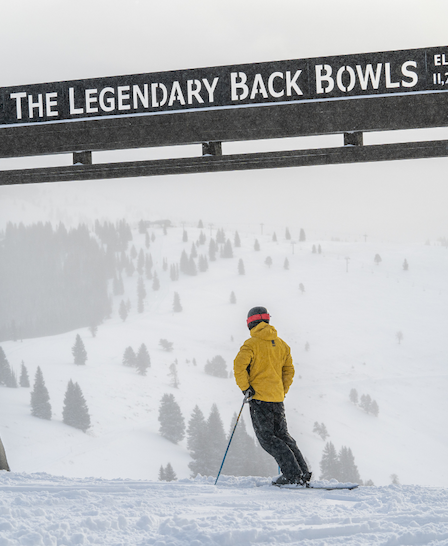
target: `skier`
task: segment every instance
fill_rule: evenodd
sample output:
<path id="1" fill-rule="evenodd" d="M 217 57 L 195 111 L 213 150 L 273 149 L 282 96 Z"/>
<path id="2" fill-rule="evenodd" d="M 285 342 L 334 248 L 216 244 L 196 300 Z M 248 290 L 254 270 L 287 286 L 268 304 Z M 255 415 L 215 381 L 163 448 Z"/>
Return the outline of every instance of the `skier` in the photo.
<path id="1" fill-rule="evenodd" d="M 281 470 L 282 474 L 271 483 L 275 485 L 294 484 L 307 484 L 311 478 L 311 473 L 295 441 L 288 432 L 283 400 L 293 381 L 294 369 L 289 346 L 277 336 L 277 330 L 269 324 L 270 318 L 266 308 L 258 306 L 251 309 L 248 314 L 247 323 L 251 337 L 245 341 L 234 361 L 234 376 L 237 384 L 249 401 L 251 418 L 256 435 L 262 448 L 275 458 Z"/>

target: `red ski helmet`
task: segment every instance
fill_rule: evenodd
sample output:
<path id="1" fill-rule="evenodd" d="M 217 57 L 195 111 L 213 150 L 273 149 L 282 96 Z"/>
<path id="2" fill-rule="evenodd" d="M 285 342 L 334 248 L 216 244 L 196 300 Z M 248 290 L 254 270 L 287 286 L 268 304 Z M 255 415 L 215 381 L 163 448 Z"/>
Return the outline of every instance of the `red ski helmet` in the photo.
<path id="1" fill-rule="evenodd" d="M 264 322 L 269 323 L 270 317 L 269 313 L 265 307 L 258 306 L 253 308 L 248 312 L 247 321 L 247 325 L 250 330 L 260 323 L 260 322 Z"/>

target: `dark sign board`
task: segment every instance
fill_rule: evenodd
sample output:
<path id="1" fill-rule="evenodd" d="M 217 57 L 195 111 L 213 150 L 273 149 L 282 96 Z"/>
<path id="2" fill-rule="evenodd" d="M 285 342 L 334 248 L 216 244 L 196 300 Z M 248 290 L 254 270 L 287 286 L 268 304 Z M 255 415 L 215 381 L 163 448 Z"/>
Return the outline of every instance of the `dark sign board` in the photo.
<path id="1" fill-rule="evenodd" d="M 432 48 L 261 63 L 81 80 L 1 88 L 0 100 L 0 125 L 7 125 L 69 121 L 97 118 L 152 115 L 202 110 L 249 107 L 310 101 L 323 101 L 375 97 L 392 94 L 397 95 L 448 91 L 448 47 Z"/>
<path id="2" fill-rule="evenodd" d="M 356 131 L 367 131 L 448 125 L 448 46 L 419 49 L 359 54 L 206 68 L 8 87 L 0 89 L 0 157 L 73 151 L 119 149 L 217 141 L 231 141 Z"/>

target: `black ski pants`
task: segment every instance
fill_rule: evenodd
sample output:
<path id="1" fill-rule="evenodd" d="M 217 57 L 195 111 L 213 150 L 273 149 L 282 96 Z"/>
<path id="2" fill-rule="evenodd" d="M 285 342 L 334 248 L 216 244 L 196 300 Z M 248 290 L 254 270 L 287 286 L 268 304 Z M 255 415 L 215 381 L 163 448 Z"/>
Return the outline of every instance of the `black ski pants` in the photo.
<path id="1" fill-rule="evenodd" d="M 268 402 L 257 400 L 250 400 L 250 412 L 253 425 L 257 438 L 262 448 L 275 458 L 282 472 L 288 479 L 292 479 L 308 471 L 307 465 L 295 441 L 288 432 L 284 406 L 283 402 Z"/>

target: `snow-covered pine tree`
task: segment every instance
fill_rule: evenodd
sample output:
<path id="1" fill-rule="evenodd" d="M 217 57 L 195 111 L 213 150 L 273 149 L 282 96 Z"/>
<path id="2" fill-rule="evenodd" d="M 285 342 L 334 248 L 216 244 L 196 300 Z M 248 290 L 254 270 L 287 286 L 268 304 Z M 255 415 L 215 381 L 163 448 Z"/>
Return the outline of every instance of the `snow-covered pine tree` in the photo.
<path id="1" fill-rule="evenodd" d="M 233 258 L 233 252 L 232 245 L 229 239 L 227 239 L 227 241 L 225 243 L 223 253 L 223 258 Z"/>
<path id="2" fill-rule="evenodd" d="M 289 270 L 289 261 L 286 257 L 285 259 L 284 264 L 284 266 L 283 266 L 285 270 Z"/>
<path id="3" fill-rule="evenodd" d="M 234 241 L 234 247 L 237 248 L 241 247 L 241 242 L 240 237 L 238 233 L 238 231 L 235 232 Z"/>
<path id="4" fill-rule="evenodd" d="M 198 474 L 206 475 L 206 468 L 208 457 L 207 426 L 204 416 L 200 408 L 196 405 L 192 413 L 188 423 L 187 434 L 187 448 L 193 460 L 188 465 L 192 473 L 191 476 L 193 478 Z"/>
<path id="5" fill-rule="evenodd" d="M 339 471 L 338 480 L 341 482 L 346 482 L 359 483 L 361 479 L 352 453 L 351 449 L 344 446 L 343 445 L 338 455 L 339 465 Z"/>
<path id="6" fill-rule="evenodd" d="M 161 400 L 158 419 L 160 423 L 159 432 L 161 436 L 176 444 L 184 438 L 185 434 L 185 422 L 180 409 L 172 394 L 164 394 Z"/>
<path id="7" fill-rule="evenodd" d="M 207 461 L 206 462 L 205 475 L 210 476 L 216 476 L 220 467 L 226 446 L 226 437 L 222 421 L 216 404 L 213 404 L 210 414 L 207 420 L 207 440 L 209 452 Z"/>
<path id="8" fill-rule="evenodd" d="M 256 251 L 260 251 L 260 245 L 258 239 L 255 239 L 254 246 L 254 250 Z"/>
<path id="9" fill-rule="evenodd" d="M 183 310 L 182 306 L 180 302 L 180 298 L 178 293 L 176 292 L 174 293 L 173 306 L 173 311 L 177 313 L 182 311 Z"/>
<path id="10" fill-rule="evenodd" d="M 132 367 L 136 366 L 136 363 L 137 357 L 134 351 L 131 346 L 128 346 L 125 350 L 123 356 L 122 362 L 124 366 Z"/>
<path id="11" fill-rule="evenodd" d="M 340 473 L 339 468 L 339 462 L 337 453 L 335 448 L 332 442 L 328 442 L 325 446 L 323 451 L 323 455 L 321 460 L 320 465 L 321 472 L 320 479 L 328 480 L 333 479 L 337 479 Z"/>
<path id="12" fill-rule="evenodd" d="M 147 369 L 151 366 L 150 357 L 146 345 L 142 343 L 137 353 L 136 358 L 136 363 L 135 365 L 137 369 L 139 374 L 145 376 Z"/>
<path id="13" fill-rule="evenodd" d="M 232 291 L 230 295 L 230 303 L 232 304 L 236 304 L 236 297 L 234 291 Z"/>
<path id="14" fill-rule="evenodd" d="M 238 264 L 238 271 L 239 275 L 245 275 L 245 269 L 243 260 L 240 257 Z"/>
<path id="15" fill-rule="evenodd" d="M 21 387 L 28 388 L 30 387 L 30 384 L 28 372 L 26 367 L 23 361 L 22 360 L 21 367 L 21 373 L 19 382 Z"/>
<path id="16" fill-rule="evenodd" d="M 221 355 L 217 355 L 211 359 L 213 360 L 207 362 L 204 368 L 205 373 L 217 377 L 227 378 L 228 376 L 225 359 Z"/>
<path id="17" fill-rule="evenodd" d="M 156 271 L 155 271 L 153 276 L 153 280 L 152 287 L 153 291 L 158 291 L 160 288 L 160 282 Z"/>
<path id="18" fill-rule="evenodd" d="M 358 404 L 358 393 L 356 389 L 354 388 L 352 388 L 350 392 L 350 393 L 349 397 L 351 402 L 355 404 Z"/>
<path id="19" fill-rule="evenodd" d="M 0 385 L 6 385 L 10 374 L 10 368 L 9 363 L 3 350 L 1 346 L 0 348 Z"/>
<path id="20" fill-rule="evenodd" d="M 303 228 L 301 228 L 300 231 L 299 237 L 299 241 L 303 242 L 307 239 L 306 238 L 305 232 Z"/>
<path id="21" fill-rule="evenodd" d="M 179 386 L 179 381 L 177 369 L 177 359 L 172 363 L 169 368 L 170 371 L 168 375 L 169 375 L 170 379 L 170 383 L 173 388 L 178 388 Z"/>
<path id="22" fill-rule="evenodd" d="M 160 481 L 165 481 L 165 470 L 163 466 L 164 465 L 161 465 L 159 470 L 158 479 Z"/>
<path id="23" fill-rule="evenodd" d="M 168 462 L 166 466 L 164 471 L 165 477 L 165 481 L 167 481 L 168 482 L 177 480 L 177 476 L 172 467 L 171 463 Z"/>
<path id="24" fill-rule="evenodd" d="M 78 384 L 70 380 L 68 384 L 64 400 L 64 404 L 62 413 L 63 417 L 63 422 L 68 425 L 86 432 L 91 425 L 90 416 L 86 401 Z"/>
<path id="25" fill-rule="evenodd" d="M 251 476 L 260 475 L 257 471 L 255 463 L 255 447 L 254 440 L 248 435 L 243 417 L 241 417 L 233 435 L 232 441 L 222 471 L 223 475 L 244 476 Z M 229 432 L 226 440 L 228 442 L 235 426 L 237 415 L 236 412 L 233 416 Z"/>
<path id="26" fill-rule="evenodd" d="M 38 367 L 36 372 L 33 390 L 31 393 L 31 414 L 39 418 L 49 420 L 51 419 L 52 413 L 49 394 L 45 384 L 42 372 L 40 367 Z"/>
<path id="27" fill-rule="evenodd" d="M 359 406 L 367 413 L 369 414 L 372 401 L 370 395 L 363 395 L 365 394 L 361 395 L 360 400 Z"/>
<path id="28" fill-rule="evenodd" d="M 87 353 L 82 340 L 79 334 L 76 335 L 75 343 L 72 348 L 72 352 L 74 359 L 74 363 L 77 365 L 85 365 L 87 358 Z"/>

